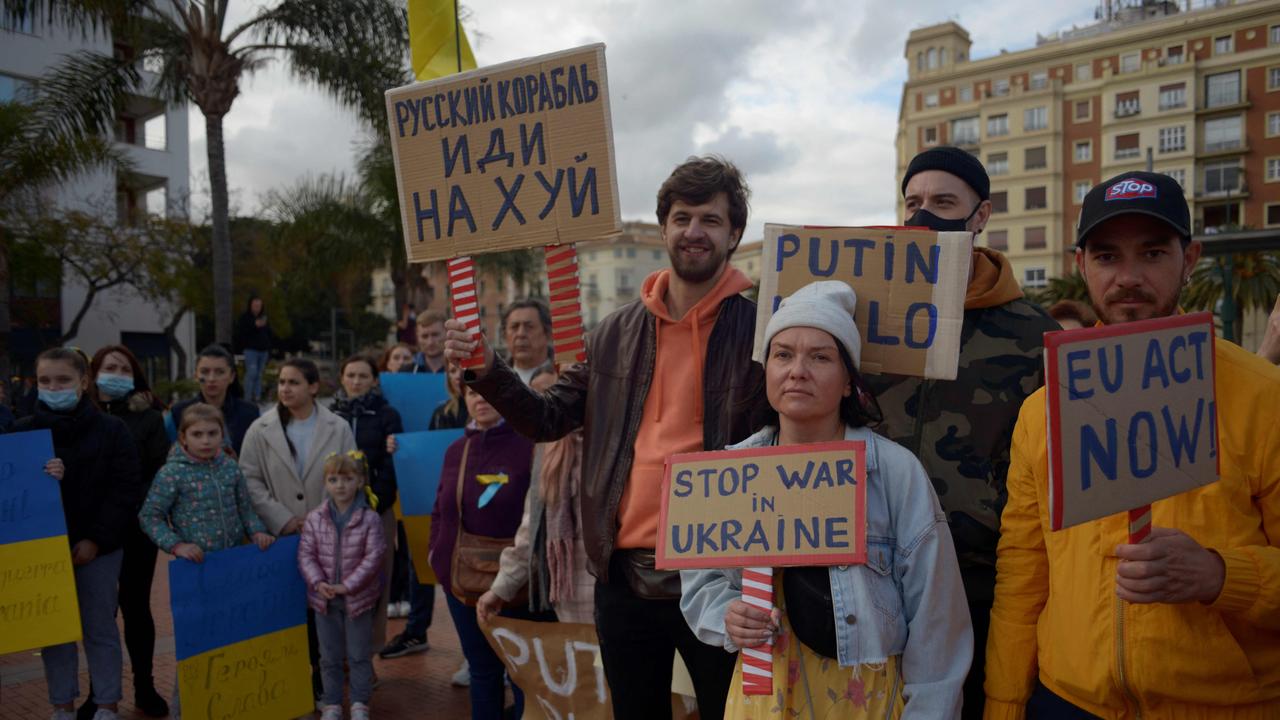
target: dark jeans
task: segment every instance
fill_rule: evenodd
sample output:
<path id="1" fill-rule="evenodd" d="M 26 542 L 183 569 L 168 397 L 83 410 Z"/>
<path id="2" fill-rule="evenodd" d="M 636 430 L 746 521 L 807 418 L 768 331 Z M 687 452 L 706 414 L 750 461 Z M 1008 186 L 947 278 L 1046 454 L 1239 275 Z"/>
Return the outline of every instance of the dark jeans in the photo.
<path id="1" fill-rule="evenodd" d="M 637 597 L 628 586 L 621 568 L 622 556 L 615 553 L 610 564 L 609 583 L 597 582 L 595 590 L 595 621 L 600 643 L 603 663 L 617 720 L 651 720 L 672 717 L 671 696 L 672 667 L 675 652 L 679 651 L 689 671 L 696 693 L 700 717 L 706 720 L 722 718 L 736 663 L 736 655 L 703 643 L 692 633 L 680 611 L 678 600 L 648 600 Z"/>
<path id="2" fill-rule="evenodd" d="M 118 601 L 124 627 L 124 640 L 131 663 L 135 688 L 152 684 L 154 650 L 156 637 L 155 625 L 151 607 L 151 592 L 158 552 L 157 548 L 136 523 L 126 533 L 123 545 L 123 557 L 119 581 Z"/>
<path id="3" fill-rule="evenodd" d="M 1026 708 L 1026 720 L 1101 720 L 1096 716 L 1080 709 L 1054 693 L 1037 680 L 1036 686 Z"/>
<path id="4" fill-rule="evenodd" d="M 322 670 L 320 659 L 320 646 L 315 612 L 309 605 L 306 611 L 309 659 L 312 671 L 311 675 L 313 694 L 316 699 L 322 698 L 323 692 Z"/>
<path id="5" fill-rule="evenodd" d="M 393 567 L 390 581 L 389 602 L 409 601 L 409 568 L 410 564 L 406 534 L 402 522 L 397 521 L 396 525 L 397 531 L 397 540 L 393 557 Z"/>
<path id="6" fill-rule="evenodd" d="M 410 609 L 404 632 L 406 637 L 422 640 L 426 640 L 426 633 L 432 622 L 436 590 L 436 586 L 432 584 L 419 584 L 412 562 L 409 562 L 409 593 Z"/>
<path id="7" fill-rule="evenodd" d="M 963 699 L 962 720 L 982 720 L 985 702 L 984 690 L 986 648 L 990 622 L 990 615 L 994 600 L 995 572 L 994 568 L 973 567 L 961 569 L 972 623 L 974 643 L 974 652 L 971 666 L 963 687 Z"/>
<path id="8" fill-rule="evenodd" d="M 450 593 L 445 593 L 446 598 L 464 656 L 470 667 L 471 720 L 504 720 L 503 712 L 506 674 L 503 662 L 489 644 L 478 624 L 475 607 L 466 605 Z M 543 622 L 555 622 L 555 613 L 543 613 L 531 614 L 525 606 L 503 609 L 500 615 L 510 618 Z M 511 717 L 518 718 L 523 717 L 524 695 L 520 688 L 513 684 L 514 710 Z"/>

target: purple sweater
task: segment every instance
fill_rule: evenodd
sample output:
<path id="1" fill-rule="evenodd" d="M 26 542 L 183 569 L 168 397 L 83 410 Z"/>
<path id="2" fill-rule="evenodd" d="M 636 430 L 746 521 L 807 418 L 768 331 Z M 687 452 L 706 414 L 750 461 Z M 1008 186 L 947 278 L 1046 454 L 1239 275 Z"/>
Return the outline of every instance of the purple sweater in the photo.
<path id="1" fill-rule="evenodd" d="M 463 490 L 462 517 L 463 529 L 473 534 L 497 538 L 513 538 L 522 520 L 525 496 L 529 487 L 534 444 L 518 434 L 505 422 L 486 431 L 468 429 L 464 437 L 454 442 L 446 451 L 431 523 L 429 560 L 439 583 L 446 592 L 451 592 L 451 561 L 457 537 L 459 520 L 457 502 L 458 477 L 465 447 L 467 452 Z M 482 509 L 478 507 L 479 498 L 488 487 L 477 480 L 477 475 L 498 475 L 505 474 L 508 479 Z"/>

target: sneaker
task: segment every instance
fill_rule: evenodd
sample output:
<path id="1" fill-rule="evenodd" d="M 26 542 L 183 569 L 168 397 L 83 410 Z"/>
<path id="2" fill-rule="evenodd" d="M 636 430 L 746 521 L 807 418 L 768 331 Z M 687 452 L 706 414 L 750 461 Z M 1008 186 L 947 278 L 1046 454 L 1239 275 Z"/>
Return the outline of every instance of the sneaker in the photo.
<path id="1" fill-rule="evenodd" d="M 50 720 L 75 720 L 76 716 L 75 712 L 58 708 L 54 708 L 53 714 Z"/>
<path id="2" fill-rule="evenodd" d="M 397 603 L 398 618 L 406 618 L 410 615 L 411 604 L 407 601 L 402 601 Z"/>
<path id="3" fill-rule="evenodd" d="M 341 704 L 325 705 L 321 713 L 321 720 L 343 720 L 343 710 Z"/>
<path id="4" fill-rule="evenodd" d="M 459 670 L 452 676 L 451 681 L 452 685 L 459 687 L 469 687 L 471 679 L 469 668 L 469 663 L 464 661 Z"/>
<path id="5" fill-rule="evenodd" d="M 384 659 L 396 658 L 410 654 L 422 652 L 428 650 L 428 644 L 425 639 L 412 638 L 406 637 L 404 633 L 398 635 L 379 652 L 379 656 Z"/>
<path id="6" fill-rule="evenodd" d="M 370 720 L 370 712 L 368 704 L 356 702 L 351 704 L 350 715 L 351 720 Z"/>
<path id="7" fill-rule="evenodd" d="M 93 716 L 92 720 L 119 720 L 118 712 L 99 707 Z"/>

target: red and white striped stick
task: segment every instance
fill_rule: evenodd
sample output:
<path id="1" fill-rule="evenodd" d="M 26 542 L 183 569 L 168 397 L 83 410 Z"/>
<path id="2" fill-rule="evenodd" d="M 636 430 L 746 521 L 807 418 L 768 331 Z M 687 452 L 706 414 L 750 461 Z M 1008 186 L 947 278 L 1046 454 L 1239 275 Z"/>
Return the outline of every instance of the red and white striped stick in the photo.
<path id="1" fill-rule="evenodd" d="M 580 282 L 576 249 L 573 244 L 545 245 L 544 256 L 547 274 L 552 325 L 552 339 L 556 362 L 561 365 L 586 361 L 585 343 L 581 316 L 580 293 Z"/>
<path id="2" fill-rule="evenodd" d="M 478 299 L 476 290 L 474 261 L 468 256 L 461 256 L 449 260 L 447 264 L 453 314 L 456 319 L 463 323 L 472 338 L 478 341 L 477 347 L 471 356 L 460 363 L 463 368 L 483 367 L 484 361 L 484 340 L 480 330 L 480 320 Z"/>
<path id="3" fill-rule="evenodd" d="M 1152 524 L 1152 513 L 1151 504 L 1128 510 L 1129 528 L 1129 544 L 1139 544 L 1145 541 L 1151 532 Z"/>
<path id="4" fill-rule="evenodd" d="M 745 648 L 741 650 L 743 672 L 742 677 L 742 691 L 744 695 L 771 695 L 773 691 L 773 643 L 771 639 L 757 648 Z M 773 572 L 771 567 L 743 568 L 742 585 L 742 600 L 749 605 L 759 608 L 771 615 L 773 608 Z"/>

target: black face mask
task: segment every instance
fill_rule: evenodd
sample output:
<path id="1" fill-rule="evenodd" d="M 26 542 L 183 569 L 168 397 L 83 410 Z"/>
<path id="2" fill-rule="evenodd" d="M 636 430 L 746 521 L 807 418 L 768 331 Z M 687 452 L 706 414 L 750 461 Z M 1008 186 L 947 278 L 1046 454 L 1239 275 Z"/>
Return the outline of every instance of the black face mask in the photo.
<path id="1" fill-rule="evenodd" d="M 964 219 L 948 219 L 939 217 L 931 212 L 922 208 L 918 209 L 914 214 L 905 220 L 904 225 L 926 227 L 937 232 L 958 232 L 965 231 L 967 223 L 981 206 L 981 201 Z"/>

